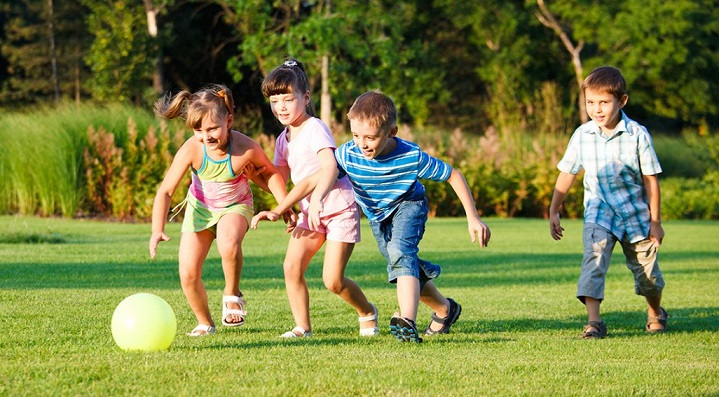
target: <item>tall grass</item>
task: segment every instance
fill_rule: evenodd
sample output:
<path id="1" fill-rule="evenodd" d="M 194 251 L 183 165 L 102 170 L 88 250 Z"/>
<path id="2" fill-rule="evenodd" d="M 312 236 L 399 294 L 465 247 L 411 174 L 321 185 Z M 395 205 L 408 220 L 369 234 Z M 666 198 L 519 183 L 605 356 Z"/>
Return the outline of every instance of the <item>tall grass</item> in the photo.
<path id="1" fill-rule="evenodd" d="M 0 213 L 76 216 L 104 216 L 124 220 L 147 220 L 151 214 L 152 198 L 175 152 L 188 133 L 182 123 L 163 123 L 147 110 L 117 105 L 107 107 L 68 104 L 53 108 L 41 108 L 29 113 L 7 113 L 0 116 L 0 178 L 5 182 L 0 187 Z M 543 87 L 536 97 L 524 104 L 520 113 L 508 115 L 509 103 L 499 102 L 489 107 L 499 123 L 482 131 L 441 130 L 401 126 L 399 136 L 418 143 L 427 152 L 446 161 L 464 173 L 481 215 L 507 217 L 546 217 L 557 174 L 556 165 L 564 152 L 572 130 L 567 124 L 571 117 L 559 113 L 556 98 L 562 94 L 551 84 Z M 661 179 L 670 178 L 663 187 L 663 199 L 667 198 L 664 214 L 665 219 L 690 218 L 719 219 L 719 178 L 715 177 L 719 164 L 719 139 L 707 132 L 702 136 L 694 134 L 673 137 L 655 136 L 657 151 L 665 172 Z M 426 182 L 434 216 L 462 216 L 462 206 L 449 184 Z M 580 218 L 583 211 L 582 184 L 576 182 L 564 204 L 563 217 Z M 273 196 L 253 185 L 256 209 L 266 209 L 275 205 Z M 270 158 L 273 154 L 274 138 L 259 132 L 243 131 L 259 142 Z M 350 140 L 350 135 L 337 135 L 338 144 Z M 184 184 L 175 196 L 176 202 L 182 199 Z"/>
<path id="2" fill-rule="evenodd" d="M 85 190 L 82 177 L 83 152 L 87 145 L 87 132 L 90 127 L 102 128 L 113 133 L 117 146 L 122 146 L 127 139 L 129 118 L 135 121 L 140 131 L 147 131 L 148 126 L 158 124 L 153 115 L 140 109 L 128 106 L 112 105 L 104 107 L 88 105 L 65 104 L 57 107 L 40 107 L 28 112 L 3 113 L 0 117 L 0 140 L 2 144 L 2 154 L 0 158 L 0 179 L 4 182 L 0 192 L 0 212 L 11 213 L 72 216 L 77 213 Z"/>

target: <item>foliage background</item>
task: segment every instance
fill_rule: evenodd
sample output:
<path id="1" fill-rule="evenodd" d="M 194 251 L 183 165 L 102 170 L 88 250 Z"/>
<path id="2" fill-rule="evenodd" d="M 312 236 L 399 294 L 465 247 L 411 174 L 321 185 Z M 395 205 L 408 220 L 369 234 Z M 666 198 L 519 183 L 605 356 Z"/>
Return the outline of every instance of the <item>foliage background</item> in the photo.
<path id="1" fill-rule="evenodd" d="M 161 124 L 148 111 L 161 93 L 195 89 L 214 81 L 232 86 L 237 102 L 235 127 L 260 142 L 271 157 L 278 126 L 258 88 L 264 75 L 287 56 L 299 57 L 308 69 L 316 108 L 330 111 L 327 120 L 340 143 L 348 139 L 345 115 L 356 95 L 377 87 L 394 97 L 400 111 L 401 134 L 461 170 L 469 182 L 482 215 L 545 217 L 556 172 L 555 165 L 572 131 L 580 122 L 577 81 L 596 65 L 612 64 L 622 69 L 630 87 L 629 116 L 650 127 L 664 170 L 662 177 L 664 216 L 717 219 L 719 82 L 714 75 L 719 68 L 719 0 L 567 2 L 476 0 L 458 2 L 443 0 L 384 1 L 176 0 L 0 0 L 0 181 L 0 213 L 110 217 L 125 220 L 146 220 L 153 193 L 179 144 L 188 134 L 177 124 Z M 435 215 L 454 216 L 461 207 L 446 184 L 427 184 Z M 581 216 L 581 190 L 576 185 L 565 207 L 565 216 Z M 546 5 L 565 41 L 540 21 L 540 4 Z M 270 196 L 256 189 L 257 208 L 267 208 L 273 203 Z"/>

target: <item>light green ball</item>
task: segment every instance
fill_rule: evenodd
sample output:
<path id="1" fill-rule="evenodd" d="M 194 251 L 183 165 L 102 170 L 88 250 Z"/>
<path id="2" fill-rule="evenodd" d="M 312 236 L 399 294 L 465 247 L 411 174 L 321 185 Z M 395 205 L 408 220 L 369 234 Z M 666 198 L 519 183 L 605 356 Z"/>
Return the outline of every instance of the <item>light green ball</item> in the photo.
<path id="1" fill-rule="evenodd" d="M 116 308 L 113 314 L 111 326 L 113 338 L 118 346 L 123 350 L 152 351 L 166 350 L 174 339 L 177 328 L 177 323 L 174 311 L 168 303 L 157 295 L 146 293 L 138 293 L 125 298 Z"/>

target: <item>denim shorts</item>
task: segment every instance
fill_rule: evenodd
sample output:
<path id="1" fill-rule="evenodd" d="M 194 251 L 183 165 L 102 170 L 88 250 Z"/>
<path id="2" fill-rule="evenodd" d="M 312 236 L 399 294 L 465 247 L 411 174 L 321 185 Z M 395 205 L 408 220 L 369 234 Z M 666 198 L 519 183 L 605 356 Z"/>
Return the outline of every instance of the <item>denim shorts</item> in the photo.
<path id="1" fill-rule="evenodd" d="M 584 297 L 589 297 L 600 300 L 604 300 L 605 278 L 609 266 L 611 254 L 618 241 L 622 247 L 626 261 L 626 265 L 632 272 L 634 276 L 634 284 L 635 294 L 650 297 L 659 295 L 663 289 L 665 284 L 662 273 L 659 268 L 657 247 L 649 238 L 632 244 L 625 238 L 619 241 L 616 236 L 601 226 L 588 222 L 584 227 L 583 237 L 584 253 L 581 272 L 578 283 L 577 292 L 577 297 L 584 303 Z"/>
<path id="2" fill-rule="evenodd" d="M 418 258 L 419 245 L 424 233 L 429 208 L 426 198 L 420 200 L 402 202 L 391 216 L 380 222 L 370 222 L 372 232 L 377 242 L 380 251 L 387 261 L 388 282 L 396 283 L 398 276 L 413 276 L 420 280 L 420 290 L 428 280 L 438 277 L 441 271 L 440 266 Z"/>

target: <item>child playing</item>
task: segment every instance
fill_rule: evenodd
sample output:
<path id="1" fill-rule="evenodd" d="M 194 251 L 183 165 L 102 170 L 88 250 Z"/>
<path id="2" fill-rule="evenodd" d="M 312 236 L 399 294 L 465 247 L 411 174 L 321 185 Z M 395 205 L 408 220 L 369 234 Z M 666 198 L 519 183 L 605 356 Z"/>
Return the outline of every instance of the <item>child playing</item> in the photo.
<path id="1" fill-rule="evenodd" d="M 203 264 L 212 243 L 216 238 L 225 279 L 222 303 L 222 324 L 231 327 L 243 325 L 246 317 L 245 302 L 239 286 L 243 262 L 242 243 L 253 214 L 252 194 L 244 170 L 247 169 L 261 187 L 271 191 L 278 202 L 286 196 L 285 182 L 258 144 L 240 132 L 232 130 L 234 102 L 231 91 L 223 85 L 214 85 L 193 93 L 183 91 L 173 96 L 166 96 L 155 103 L 155 114 L 167 118 L 183 117 L 194 133 L 177 152 L 154 200 L 152 220 L 152 234 L 149 241 L 150 256 L 154 259 L 159 242 L 170 240 L 164 229 L 172 195 L 189 168 L 192 172 L 192 183 L 186 198 L 180 206 L 186 205 L 179 251 L 179 272 L 183 291 L 199 323 L 188 335 L 201 336 L 215 334 L 215 325 L 211 316 L 206 291 L 201 279 Z"/>
<path id="2" fill-rule="evenodd" d="M 309 226 L 306 212 L 309 205 L 309 198 L 304 198 L 299 202 L 300 212 L 296 225 L 287 229 L 292 232 L 283 266 L 287 294 L 296 327 L 280 336 L 284 338 L 308 337 L 312 335 L 309 308 L 309 292 L 304 275 L 312 258 L 325 243 L 323 278 L 326 288 L 341 297 L 358 312 L 361 336 L 373 336 L 378 334 L 376 307 L 368 301 L 360 287 L 353 281 L 343 275 L 356 242 L 360 241 L 359 221 L 360 217 L 349 182 L 346 178 L 341 178 L 330 189 L 319 223 L 314 227 Z M 327 126 L 319 119 L 314 117 L 310 101 L 310 88 L 303 64 L 294 59 L 289 59 L 268 74 L 262 85 L 262 92 L 269 100 L 273 114 L 286 127 L 276 140 L 274 164 L 286 181 L 290 175 L 295 183 L 316 171 L 335 167 L 333 152 L 336 147 L 334 139 Z M 267 217 L 267 212 L 261 212 L 253 218 L 252 227 L 256 229 L 258 221 Z"/>
<path id="3" fill-rule="evenodd" d="M 431 280 L 440 275 L 440 266 L 418 258 L 419 244 L 424 232 L 428 214 L 428 205 L 424 187 L 419 180 L 424 179 L 449 182 L 461 201 L 468 220 L 468 229 L 472 243 L 478 240 L 481 247 L 486 247 L 490 239 L 490 229 L 479 217 L 469 188 L 462 174 L 444 162 L 425 153 L 415 144 L 396 137 L 398 129 L 396 124 L 397 112 L 393 100 L 379 91 L 369 91 L 358 97 L 348 113 L 353 140 L 342 145 L 335 151 L 336 164 L 331 173 L 315 174 L 301 181 L 275 210 L 274 219 L 291 204 L 314 188 L 309 209 L 310 228 L 319 222 L 324 198 L 337 176 L 350 178 L 356 199 L 369 221 L 380 251 L 387 260 L 388 281 L 397 285 L 397 295 L 400 311 L 391 318 L 390 331 L 399 341 L 422 342 L 415 324 L 419 300 L 434 310 L 424 335 L 446 334 L 461 314 L 462 307 L 451 298 L 445 298 Z"/>
<path id="4" fill-rule="evenodd" d="M 657 261 L 657 251 L 664 236 L 660 215 L 660 190 L 657 175 L 662 171 L 652 144 L 651 138 L 645 127 L 628 118 L 622 110 L 628 100 L 625 81 L 620 71 L 613 67 L 605 66 L 594 69 L 582 84 L 590 121 L 577 128 L 570 140 L 566 153 L 558 164 L 559 173 L 549 211 L 550 234 L 556 241 L 563 237 L 563 229 L 560 224 L 559 210 L 578 172 L 584 168 L 584 253 L 576 297 L 587 307 L 588 321 L 581 335 L 586 339 L 606 337 L 606 325 L 600 318 L 600 305 L 604 297 L 605 278 L 614 246 L 618 241 L 623 248 L 627 266 L 634 274 L 636 294 L 645 296 L 648 306 L 648 318 L 645 330 L 651 333 L 664 332 L 667 328 L 667 312 L 660 306 L 664 280 Z"/>

